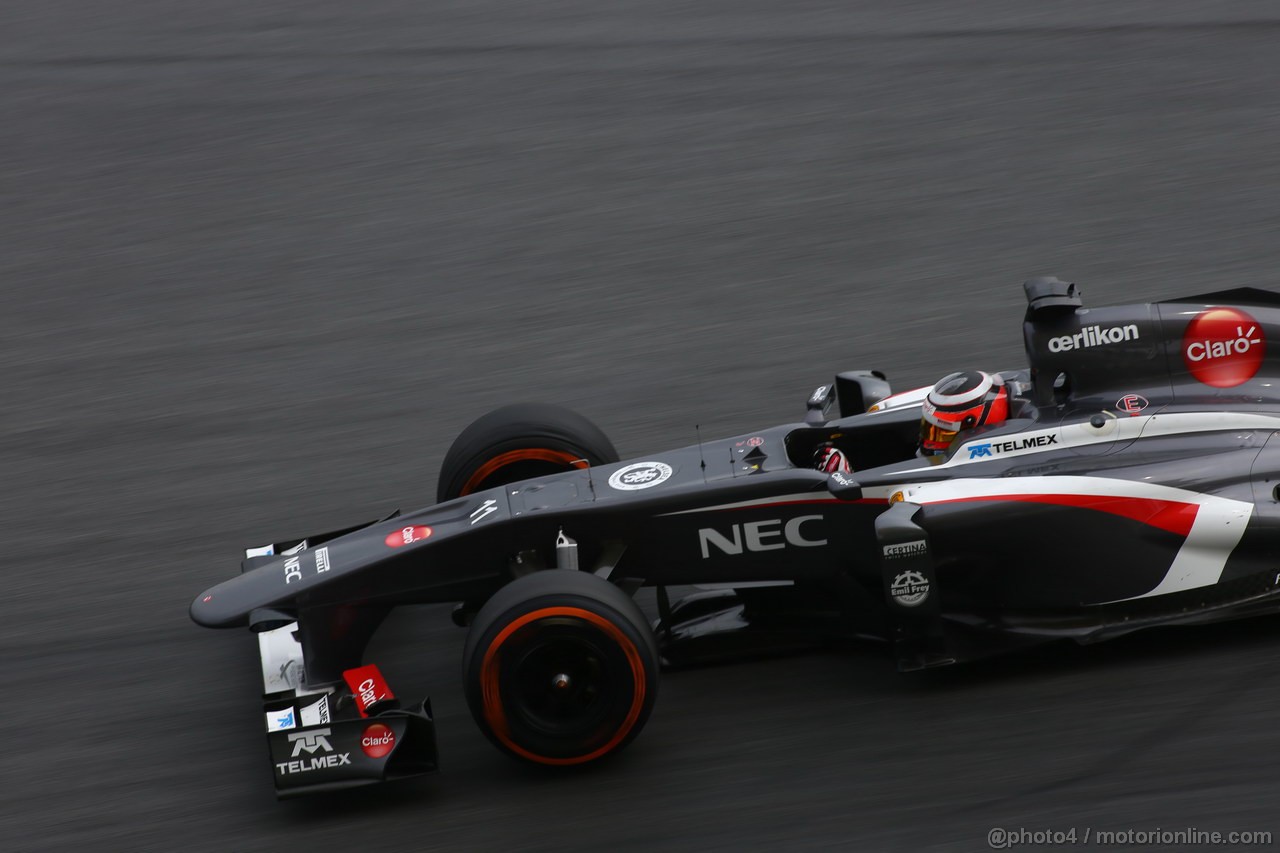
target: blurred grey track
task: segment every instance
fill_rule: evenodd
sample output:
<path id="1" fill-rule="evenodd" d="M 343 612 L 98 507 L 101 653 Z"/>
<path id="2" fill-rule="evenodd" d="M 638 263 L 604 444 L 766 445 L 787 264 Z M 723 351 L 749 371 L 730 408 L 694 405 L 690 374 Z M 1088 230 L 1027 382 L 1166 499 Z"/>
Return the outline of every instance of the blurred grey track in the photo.
<path id="1" fill-rule="evenodd" d="M 428 503 L 447 443 L 474 416 L 516 398 L 561 402 L 599 421 L 626 457 L 725 433 L 797 418 L 806 392 L 839 368 L 882 367 L 900 388 L 923 384 L 960 363 L 997 368 L 1020 364 L 1021 279 L 1048 272 L 1079 281 L 1092 304 L 1178 296 L 1220 287 L 1275 284 L 1280 166 L 1280 18 L 1273 3 L 777 2 L 518 2 L 20 0 L 0 6 L 0 357 L 6 382 L 0 467 L 6 589 L 0 603 L 0 657 L 6 689 L 0 835 L 7 850 L 985 850 L 987 828 L 1280 830 L 1274 803 L 1280 652 L 1276 621 L 1153 634 L 1090 649 L 1062 648 L 951 671 L 902 677 L 875 648 L 669 674 L 646 733 L 618 760 L 588 772 L 546 775 L 513 765 L 478 735 L 458 692 L 461 633 L 438 607 L 397 612 L 371 650 L 402 693 L 434 696 L 445 770 L 431 779 L 345 797 L 278 804 L 272 798 L 249 635 L 198 630 L 185 615 L 193 594 L 236 571 L 240 548 Z"/>

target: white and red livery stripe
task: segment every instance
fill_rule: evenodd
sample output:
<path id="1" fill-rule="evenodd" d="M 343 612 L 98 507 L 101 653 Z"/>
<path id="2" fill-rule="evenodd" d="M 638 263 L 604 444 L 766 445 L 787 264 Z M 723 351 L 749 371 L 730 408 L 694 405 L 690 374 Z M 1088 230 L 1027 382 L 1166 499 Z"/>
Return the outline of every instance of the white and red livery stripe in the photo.
<path id="1" fill-rule="evenodd" d="M 1128 517 L 1186 537 L 1160 584 L 1135 598 L 1145 598 L 1217 584 L 1228 558 L 1242 537 L 1254 510 L 1253 503 L 1145 482 L 1096 477 L 1056 476 L 985 479 L 965 479 L 903 487 L 904 500 L 923 505 L 973 501 L 1027 501 L 1085 508 Z"/>

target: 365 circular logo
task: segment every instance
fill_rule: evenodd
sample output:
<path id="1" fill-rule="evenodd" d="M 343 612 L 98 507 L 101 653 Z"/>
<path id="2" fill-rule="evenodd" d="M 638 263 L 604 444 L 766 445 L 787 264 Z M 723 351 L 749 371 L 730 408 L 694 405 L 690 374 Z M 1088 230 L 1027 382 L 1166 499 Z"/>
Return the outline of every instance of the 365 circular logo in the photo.
<path id="1" fill-rule="evenodd" d="M 1203 312 L 1190 322 L 1183 337 L 1182 350 L 1185 365 L 1192 376 L 1202 383 L 1213 387 L 1224 388 L 1237 386 L 1251 379 L 1259 370 L 1265 354 L 1266 342 L 1260 324 L 1246 312 L 1236 308 L 1216 307 Z"/>
<path id="2" fill-rule="evenodd" d="M 665 463 L 656 461 L 647 461 L 627 465 L 614 472 L 609 478 L 608 483 L 613 489 L 630 491 L 653 487 L 665 481 L 671 477 L 673 470 L 671 466 Z"/>
<path id="3" fill-rule="evenodd" d="M 411 525 L 387 535 L 384 541 L 387 546 L 393 548 L 402 547 L 425 539 L 431 536 L 432 528 L 420 525 Z"/>
<path id="4" fill-rule="evenodd" d="M 917 606 L 927 598 L 930 588 L 929 582 L 922 573 L 914 571 L 905 571 L 895 576 L 891 583 L 890 590 L 892 596 L 897 603 L 910 607 Z"/>
<path id="5" fill-rule="evenodd" d="M 385 756 L 391 752 L 395 745 L 396 739 L 394 731 L 386 725 L 379 723 L 375 723 L 365 728 L 361 738 L 361 748 L 368 757 L 377 759 Z"/>

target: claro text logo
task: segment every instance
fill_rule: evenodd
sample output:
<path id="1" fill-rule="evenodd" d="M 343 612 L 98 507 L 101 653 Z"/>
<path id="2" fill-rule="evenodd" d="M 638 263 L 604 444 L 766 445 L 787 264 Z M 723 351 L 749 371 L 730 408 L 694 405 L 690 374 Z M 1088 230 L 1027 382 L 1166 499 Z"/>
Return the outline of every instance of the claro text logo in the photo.
<path id="1" fill-rule="evenodd" d="M 1265 355 L 1266 343 L 1260 324 L 1248 313 L 1236 308 L 1214 308 L 1200 314 L 1189 323 L 1183 337 L 1182 349 L 1185 366 L 1196 380 L 1212 387 L 1225 388 L 1240 385 L 1252 378 L 1258 371 Z"/>

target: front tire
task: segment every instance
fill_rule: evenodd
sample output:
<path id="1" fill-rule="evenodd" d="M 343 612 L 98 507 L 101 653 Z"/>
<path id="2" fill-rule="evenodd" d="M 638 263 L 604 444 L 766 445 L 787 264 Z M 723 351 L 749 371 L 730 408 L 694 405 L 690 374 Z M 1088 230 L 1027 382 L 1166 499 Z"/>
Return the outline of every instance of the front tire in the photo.
<path id="1" fill-rule="evenodd" d="M 443 502 L 481 490 L 530 478 L 619 461 L 619 455 L 605 434 L 590 420 L 568 409 L 548 404 L 524 403 L 502 407 L 483 416 L 464 429 L 455 440 L 444 458 L 438 483 L 437 502 Z"/>
<path id="2" fill-rule="evenodd" d="M 485 735 L 506 754 L 538 764 L 557 766 L 585 764 L 618 752 L 639 734 L 651 712 L 657 695 L 659 656 L 651 630 L 635 602 L 613 584 L 588 573 L 559 569 L 539 571 L 506 585 L 483 606 L 473 622 L 464 651 L 464 679 L 470 712 Z"/>

